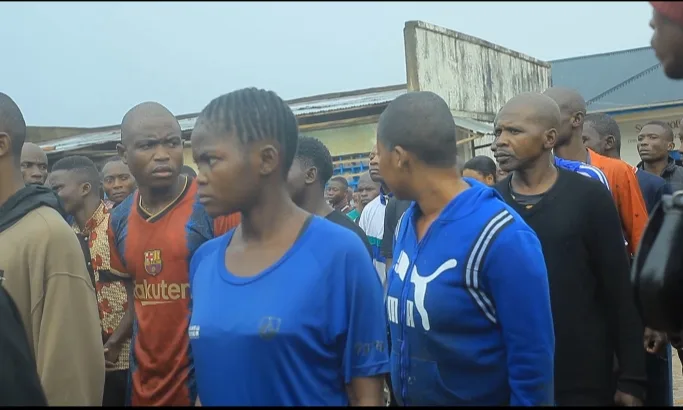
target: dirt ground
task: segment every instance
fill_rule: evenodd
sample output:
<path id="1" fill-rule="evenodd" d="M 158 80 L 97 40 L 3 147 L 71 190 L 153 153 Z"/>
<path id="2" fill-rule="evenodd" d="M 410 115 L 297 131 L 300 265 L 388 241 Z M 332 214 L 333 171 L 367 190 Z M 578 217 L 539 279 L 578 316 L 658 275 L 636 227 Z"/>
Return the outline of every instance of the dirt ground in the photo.
<path id="1" fill-rule="evenodd" d="M 674 406 L 683 406 L 683 375 L 681 367 L 681 363 L 678 357 L 676 349 L 672 349 L 672 364 L 673 386 L 673 390 Z"/>

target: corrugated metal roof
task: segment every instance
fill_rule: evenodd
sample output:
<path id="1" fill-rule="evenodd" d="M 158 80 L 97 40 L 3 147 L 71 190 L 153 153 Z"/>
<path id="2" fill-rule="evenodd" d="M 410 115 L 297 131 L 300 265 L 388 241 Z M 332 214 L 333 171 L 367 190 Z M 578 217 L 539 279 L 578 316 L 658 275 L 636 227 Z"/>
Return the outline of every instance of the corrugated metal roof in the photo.
<path id="1" fill-rule="evenodd" d="M 592 111 L 645 105 L 679 100 L 683 99 L 683 82 L 668 79 L 664 73 L 651 46 L 622 51 L 551 61 L 552 85 L 576 89 L 587 102 L 588 109 Z"/>
<path id="2" fill-rule="evenodd" d="M 335 112 L 356 108 L 367 107 L 389 103 L 398 96 L 407 93 L 406 88 L 401 90 L 381 91 L 358 95 L 296 103 L 291 104 L 290 107 L 296 116 L 301 116 Z M 101 132 L 84 134 L 62 139 L 43 142 L 39 145 L 49 153 L 75 150 L 94 145 L 118 141 L 120 140 L 120 129 Z M 183 131 L 193 130 L 197 117 L 178 120 Z"/>
<path id="3" fill-rule="evenodd" d="M 456 125 L 462 128 L 468 129 L 477 133 L 486 135 L 493 134 L 493 125 L 489 123 L 480 122 L 469 118 L 459 117 L 454 117 L 454 121 Z"/>
<path id="4" fill-rule="evenodd" d="M 296 116 L 310 115 L 341 111 L 356 108 L 387 104 L 400 95 L 407 93 L 407 88 L 398 90 L 381 91 L 351 96 L 294 103 L 289 105 Z M 46 141 L 39 145 L 49 153 L 70 151 L 84 148 L 95 145 L 120 141 L 120 130 L 110 130 L 106 131 L 84 134 L 58 140 Z M 468 118 L 454 117 L 455 124 L 460 127 L 471 130 L 480 134 L 493 134 L 493 128 L 491 124 L 481 122 Z M 182 131 L 189 131 L 193 129 L 196 122 L 197 116 L 178 120 Z"/>

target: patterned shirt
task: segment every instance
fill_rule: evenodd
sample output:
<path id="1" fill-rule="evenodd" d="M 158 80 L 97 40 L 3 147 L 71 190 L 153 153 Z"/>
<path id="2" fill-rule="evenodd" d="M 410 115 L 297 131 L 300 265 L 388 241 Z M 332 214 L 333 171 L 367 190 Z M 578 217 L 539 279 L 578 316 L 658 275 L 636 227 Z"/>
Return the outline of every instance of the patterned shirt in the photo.
<path id="1" fill-rule="evenodd" d="M 86 223 L 83 233 L 75 222 L 72 227 L 79 238 L 85 255 L 86 263 L 96 290 L 96 294 L 104 342 L 110 337 L 118 326 L 128 308 L 128 300 L 123 278 L 111 274 L 109 245 L 107 233 L 110 217 L 109 209 L 103 201 L 96 211 Z M 125 370 L 129 368 L 130 338 L 123 345 L 118 359 L 113 370 Z"/>

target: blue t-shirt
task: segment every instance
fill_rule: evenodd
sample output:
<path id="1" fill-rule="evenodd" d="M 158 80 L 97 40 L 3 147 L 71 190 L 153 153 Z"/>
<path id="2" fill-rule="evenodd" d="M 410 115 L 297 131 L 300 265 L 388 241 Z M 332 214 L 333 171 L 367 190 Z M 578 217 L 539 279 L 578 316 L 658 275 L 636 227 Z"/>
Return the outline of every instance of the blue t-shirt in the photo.
<path id="1" fill-rule="evenodd" d="M 349 404 L 345 387 L 353 378 L 377 376 L 389 372 L 385 313 L 382 287 L 366 248 L 354 232 L 319 217 L 314 217 L 288 252 L 274 265 L 253 277 L 237 277 L 226 270 L 225 252 L 235 230 L 207 242 L 197 251 L 191 261 L 190 282 L 193 304 L 189 333 L 195 366 L 198 394 L 203 405 L 286 406 L 345 406 Z"/>

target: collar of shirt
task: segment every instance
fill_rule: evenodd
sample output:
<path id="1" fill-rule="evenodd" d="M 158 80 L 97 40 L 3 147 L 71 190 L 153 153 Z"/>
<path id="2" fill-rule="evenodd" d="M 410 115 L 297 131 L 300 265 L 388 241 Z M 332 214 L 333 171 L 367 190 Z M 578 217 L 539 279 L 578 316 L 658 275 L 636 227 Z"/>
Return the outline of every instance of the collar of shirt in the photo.
<path id="1" fill-rule="evenodd" d="M 380 186 L 380 201 L 382 205 L 386 205 L 389 199 L 393 197 L 393 193 L 389 192 L 390 193 L 385 193 L 383 189 L 384 188 Z"/>
<path id="2" fill-rule="evenodd" d="M 76 233 L 80 233 L 88 235 L 98 226 L 104 221 L 109 211 L 105 203 L 102 200 L 101 203 L 93 214 L 88 220 L 85 225 L 85 229 L 81 233 L 80 229 L 76 223 L 74 223 L 73 227 Z"/>

